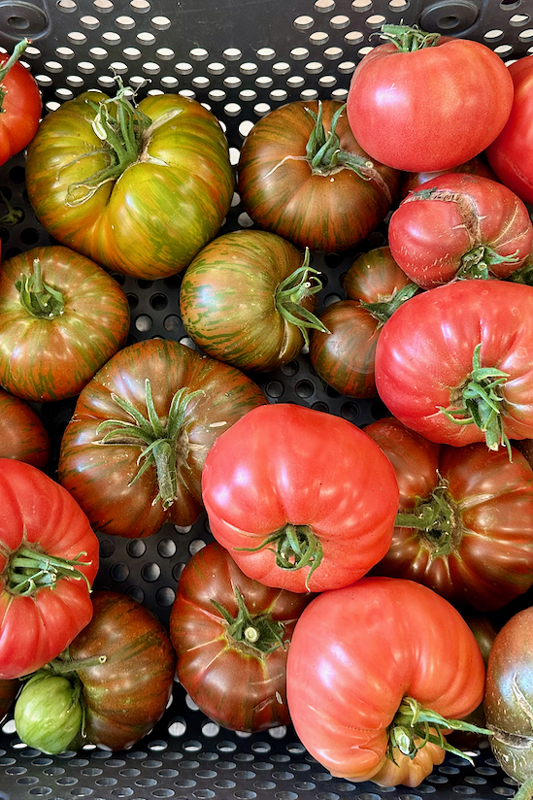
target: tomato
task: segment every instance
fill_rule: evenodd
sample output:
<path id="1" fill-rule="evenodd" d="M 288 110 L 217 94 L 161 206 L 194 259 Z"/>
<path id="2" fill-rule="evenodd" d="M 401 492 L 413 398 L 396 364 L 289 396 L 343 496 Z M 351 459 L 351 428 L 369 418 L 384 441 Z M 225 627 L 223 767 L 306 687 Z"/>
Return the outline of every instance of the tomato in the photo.
<path id="1" fill-rule="evenodd" d="M 18 153 L 28 145 L 38 130 L 42 107 L 42 101 L 38 86 L 30 71 L 17 61 L 27 48 L 29 41 L 25 39 L 16 45 L 11 55 L 0 53 L 0 166 L 7 162 L 12 156 Z"/>
<path id="2" fill-rule="evenodd" d="M 384 555 L 390 545 L 394 520 L 398 507 L 398 487 L 392 466 L 376 444 L 361 430 L 347 420 L 319 411 L 291 404 L 277 404 L 256 408 L 246 414 L 216 440 L 206 457 L 202 478 L 202 494 L 212 534 L 228 550 L 245 575 L 267 585 L 297 592 L 318 591 L 348 584 L 364 574 Z"/>
<path id="3" fill-rule="evenodd" d="M 114 99 L 96 90 L 83 93 L 44 118 L 28 150 L 26 182 L 30 202 L 44 228 L 60 242 L 85 255 L 112 271 L 146 279 L 162 278 L 182 271 L 202 247 L 215 236 L 229 208 L 234 190 L 234 182 L 227 141 L 217 120 L 202 104 L 176 93 L 148 96 L 135 107 L 126 96 L 127 90 L 121 88 Z"/>
<path id="4" fill-rule="evenodd" d="M 45 470 L 49 463 L 51 448 L 51 441 L 46 428 L 37 412 L 26 402 L 0 388 L 0 458 L 12 458 L 29 463 L 37 468 Z"/>
<path id="5" fill-rule="evenodd" d="M 0 274 L 0 384 L 8 391 L 26 401 L 58 401 L 77 395 L 103 364 L 125 344 L 129 332 L 130 314 L 128 301 L 120 285 L 106 272 L 90 259 L 63 246 L 53 245 L 30 249 L 3 262 Z"/>
<path id="6" fill-rule="evenodd" d="M 344 277 L 344 286 L 348 299 L 331 304 L 318 316 L 327 331 L 313 330 L 311 334 L 309 357 L 314 370 L 326 383 L 340 393 L 348 396 L 360 398 L 374 397 L 377 393 L 375 382 L 375 349 L 382 325 L 400 304 L 413 295 L 418 289 L 398 266 L 391 255 L 389 246 L 385 246 L 357 256 Z"/>
<path id="7" fill-rule="evenodd" d="M 455 446 L 484 441 L 491 450 L 514 439 L 533 438 L 533 366 L 531 360 L 533 349 L 533 287 L 499 280 L 479 281 L 468 280 L 449 283 L 418 294 L 402 305 L 383 326 L 376 350 L 376 383 L 379 395 L 391 415 L 432 441 Z"/>
<path id="8" fill-rule="evenodd" d="M 495 638 L 489 655 L 484 706 L 487 725 L 493 732 L 490 741 L 492 750 L 504 772 L 522 785 L 515 797 L 529 798 L 533 789 L 533 766 L 531 745 L 533 697 L 531 678 L 533 667 L 533 607 L 528 607 L 513 615 L 500 630 Z"/>
<path id="9" fill-rule="evenodd" d="M 483 698 L 485 670 L 482 657 L 474 635 L 457 610 L 442 597 L 420 583 L 399 579 L 376 577 L 365 577 L 349 586 L 324 592 L 313 599 L 297 621 L 287 659 L 287 696 L 292 722 L 298 736 L 311 755 L 335 776 L 358 782 L 371 780 L 382 786 L 417 785 L 444 759 L 446 742 L 442 733 L 454 728 L 451 719 L 461 718 L 476 708 Z"/>
<path id="10" fill-rule="evenodd" d="M 482 177 L 460 173 L 448 173 L 433 179 L 403 200 L 391 216 L 389 227 L 389 245 L 393 256 L 401 268 L 415 283 L 427 289 L 457 278 L 506 278 L 524 263 L 533 246 L 533 226 L 527 209 L 523 202 L 503 184 Z"/>
<path id="11" fill-rule="evenodd" d="M 388 41 L 375 47 L 360 60 L 352 76 L 347 99 L 348 120 L 355 138 L 370 157 L 397 169 L 409 172 L 427 172 L 453 168 L 480 154 L 501 132 L 510 114 L 513 100 L 513 83 L 507 67 L 496 53 L 484 44 L 466 39 L 446 37 L 401 25 L 383 25 L 382 34 Z"/>
<path id="12" fill-rule="evenodd" d="M 60 482 L 77 500 L 88 516 L 94 528 L 107 533 L 132 538 L 154 534 L 166 521 L 183 526 L 194 524 L 202 509 L 201 492 L 201 474 L 206 454 L 218 436 L 249 410 L 268 402 L 259 387 L 239 370 L 196 352 L 177 342 L 163 339 L 150 339 L 125 347 L 105 364 L 79 395 L 73 416 L 67 425 L 60 445 L 58 475 Z"/>
<path id="13" fill-rule="evenodd" d="M 309 266 L 309 250 L 303 259 L 299 250 L 281 237 L 265 231 L 239 230 L 219 237 L 202 249 L 186 270 L 180 289 L 180 309 L 183 325 L 191 338 L 206 354 L 244 370 L 272 370 L 294 359 L 309 340 L 308 329 L 322 326 L 313 313 L 317 304 L 317 293 L 323 288 L 318 273 Z"/>
<path id="14" fill-rule="evenodd" d="M 0 678 L 0 724 L 4 721 L 11 708 L 18 693 L 21 687 L 21 683 L 19 679 L 4 680 Z"/>
<path id="15" fill-rule="evenodd" d="M 59 654 L 91 619 L 92 613 L 90 590 L 99 565 L 99 544 L 87 518 L 71 495 L 43 472 L 29 464 L 9 458 L 0 460 L 0 602 L 0 679 L 12 679 L 31 673 Z"/>
<path id="16" fill-rule="evenodd" d="M 438 446 L 391 418 L 382 418 L 365 427 L 365 431 L 380 447 L 394 466 L 400 490 L 399 512 L 390 550 L 374 569 L 375 574 L 411 579 L 425 584 L 456 605 L 474 608 L 483 612 L 499 610 L 533 586 L 533 470 L 523 455 L 513 447 L 511 461 L 506 450 L 490 451 L 480 442 L 462 447 Z"/>
<path id="17" fill-rule="evenodd" d="M 244 575 L 226 549 L 212 541 L 190 558 L 180 576 L 169 622 L 170 637 L 177 655 L 177 677 L 195 704 L 212 720 L 228 729 L 252 732 L 289 724 L 290 720 L 286 700 L 285 678 L 287 654 L 294 626 L 309 599 L 309 595 L 270 588 Z"/>
<path id="18" fill-rule="evenodd" d="M 486 161 L 485 153 L 473 157 L 463 164 L 457 165 L 451 170 L 443 170 L 428 172 L 418 172 L 404 173 L 401 180 L 399 196 L 402 201 L 410 192 L 418 190 L 423 184 L 451 171 L 458 173 L 462 173 L 476 175 L 496 181 L 497 177 Z"/>
<path id="19" fill-rule="evenodd" d="M 244 141 L 238 166 L 238 189 L 244 209 L 259 227 L 277 234 L 301 248 L 339 252 L 358 244 L 383 221 L 397 195 L 399 180 L 399 172 L 372 161 L 355 140 L 349 128 L 344 107 L 339 101 L 296 101 L 277 108 L 258 120 Z"/>
<path id="20" fill-rule="evenodd" d="M 526 203 L 533 203 L 533 169 L 532 165 L 533 143 L 533 124 L 532 119 L 533 99 L 533 56 L 526 56 L 509 64 L 508 70 L 513 82 L 514 96 L 511 112 L 503 129 L 497 137 L 487 148 L 486 155 L 491 167 L 501 181 L 513 191 Z"/>
<path id="21" fill-rule="evenodd" d="M 78 749 L 85 744 L 91 743 L 113 751 L 129 749 L 146 735 L 161 718 L 170 699 L 175 672 L 175 655 L 167 630 L 154 614 L 134 599 L 121 593 L 100 589 L 94 592 L 92 598 L 94 612 L 90 622 L 73 641 L 67 651 L 35 675 L 22 691 L 15 705 L 15 721 L 18 734 L 23 741 L 48 753 L 60 753 L 68 748 Z"/>

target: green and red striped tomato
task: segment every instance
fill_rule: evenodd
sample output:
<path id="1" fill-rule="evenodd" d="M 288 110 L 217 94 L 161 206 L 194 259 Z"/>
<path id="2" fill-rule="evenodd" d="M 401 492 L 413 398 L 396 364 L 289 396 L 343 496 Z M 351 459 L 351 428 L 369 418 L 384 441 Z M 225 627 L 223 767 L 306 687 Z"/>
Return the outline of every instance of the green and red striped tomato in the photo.
<path id="1" fill-rule="evenodd" d="M 184 526 L 194 523 L 202 510 L 201 475 L 206 455 L 217 437 L 248 411 L 267 402 L 260 388 L 247 376 L 239 370 L 195 351 L 178 342 L 164 339 L 148 339 L 124 348 L 106 363 L 80 394 L 74 413 L 65 430 L 60 447 L 58 474 L 60 482 L 79 502 L 95 529 L 130 538 L 147 536 L 157 532 L 165 521 Z"/>
<path id="2" fill-rule="evenodd" d="M 241 230 L 218 237 L 204 248 L 186 270 L 181 286 L 180 303 L 182 321 L 191 339 L 207 354 L 241 369 L 269 371 L 297 357 L 304 344 L 309 342 L 308 329 L 317 326 L 322 327 L 313 312 L 317 304 L 316 294 L 323 287 L 316 271 L 308 266 L 309 252 L 304 258 L 296 247 L 273 233 L 254 230 Z"/>
<path id="3" fill-rule="evenodd" d="M 0 458 L 12 458 L 29 463 L 38 468 L 43 470 L 48 466 L 51 448 L 51 443 L 49 435 L 39 415 L 30 404 L 0 388 Z"/>
<path id="4" fill-rule="evenodd" d="M 45 117 L 28 151 L 26 178 L 29 199 L 43 226 L 60 242 L 84 254 L 110 270 L 146 279 L 156 279 L 181 272 L 206 243 L 215 236 L 229 208 L 234 190 L 234 182 L 227 140 L 216 118 L 200 103 L 177 94 L 149 95 L 135 107 L 120 88 L 116 98 L 111 99 L 99 91 L 85 92 Z M 117 133 L 122 127 L 130 129 L 131 139 L 125 147 L 125 138 Z M 116 147 L 110 145 L 119 137 Z"/>
<path id="5" fill-rule="evenodd" d="M 27 401 L 58 401 L 77 395 L 103 364 L 125 344 L 129 332 L 130 314 L 128 301 L 118 282 L 97 264 L 80 254 L 60 245 L 52 245 L 29 250 L 4 261 L 0 275 L 0 384 L 9 392 Z"/>

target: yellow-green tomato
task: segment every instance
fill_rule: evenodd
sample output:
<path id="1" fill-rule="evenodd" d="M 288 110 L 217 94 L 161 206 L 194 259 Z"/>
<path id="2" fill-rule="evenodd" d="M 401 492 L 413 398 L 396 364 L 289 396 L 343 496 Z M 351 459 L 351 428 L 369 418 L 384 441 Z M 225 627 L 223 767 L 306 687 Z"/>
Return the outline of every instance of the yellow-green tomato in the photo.
<path id="1" fill-rule="evenodd" d="M 65 751 L 77 735 L 82 725 L 83 713 L 79 688 L 64 676 L 37 674 L 25 685 L 18 698 L 14 710 L 14 719 L 17 733 L 21 740 L 29 746 L 48 754 L 57 754 Z"/>

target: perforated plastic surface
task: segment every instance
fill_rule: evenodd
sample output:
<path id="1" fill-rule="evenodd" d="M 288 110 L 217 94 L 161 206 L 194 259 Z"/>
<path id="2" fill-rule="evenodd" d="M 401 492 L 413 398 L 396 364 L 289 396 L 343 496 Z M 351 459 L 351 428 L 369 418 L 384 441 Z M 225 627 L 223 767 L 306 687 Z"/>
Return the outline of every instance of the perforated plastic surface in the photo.
<path id="1" fill-rule="evenodd" d="M 418 0 L 225 0 L 132 0 L 128 2 L 60 0 L 53 2 L 0 2 L 0 46 L 10 49 L 24 35 L 33 40 L 24 57 L 40 84 L 46 112 L 88 88 L 112 89 L 114 73 L 138 90 L 139 99 L 147 92 L 176 91 L 192 96 L 212 109 L 226 131 L 235 165 L 242 141 L 256 120 L 273 108 L 292 100 L 322 98 L 345 99 L 354 65 L 376 40 L 371 38 L 383 22 L 419 23 L 423 28 L 484 41 L 507 60 L 533 53 L 532 0 L 425 2 Z M 337 800 L 341 798 L 414 800 L 438 793 L 439 800 L 465 796 L 488 799 L 515 794 L 515 784 L 499 768 L 484 740 L 471 751 L 474 764 L 452 756 L 416 789 L 381 790 L 374 783 L 356 784 L 335 779 L 309 756 L 290 727 L 251 736 L 229 732 L 206 719 L 176 683 L 171 704 L 156 729 L 131 752 L 111 754 L 97 747 L 50 757 L 21 744 L 10 717 L 0 731 L 0 798 L 15 800 L 43 797 L 53 800 L 129 798 L 147 800 L 151 798 L 249 800 Z M 101 535 L 101 565 L 96 584 L 136 596 L 167 623 L 181 569 L 193 552 L 211 539 L 204 514 L 192 528 L 183 531 L 168 525 L 149 539 L 129 540 Z M 294 402 L 338 414 L 362 426 L 383 414 L 378 400 L 358 401 L 336 394 L 315 375 L 304 351 L 296 360 L 274 372 L 254 377 L 271 401 Z M 180 277 L 151 282 L 119 277 L 132 306 L 131 342 L 155 336 L 187 341 L 179 313 Z M 24 216 L 15 226 L 0 228 L 4 258 L 52 241 L 36 220 L 25 194 L 23 153 L 0 169 L 0 191 Z M 322 272 L 324 287 L 319 298 L 319 309 L 343 296 L 342 279 L 357 253 L 314 255 L 313 265 Z M 38 407 L 56 449 L 75 400 Z M 220 233 L 252 225 L 236 197 Z M 358 248 L 360 253 L 387 242 L 385 225 Z"/>

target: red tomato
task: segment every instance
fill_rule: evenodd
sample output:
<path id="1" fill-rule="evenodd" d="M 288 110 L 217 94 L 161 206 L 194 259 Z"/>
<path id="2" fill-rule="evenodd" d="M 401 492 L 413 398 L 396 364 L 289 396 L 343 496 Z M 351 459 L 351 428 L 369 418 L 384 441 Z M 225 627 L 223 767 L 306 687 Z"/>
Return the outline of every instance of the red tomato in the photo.
<path id="1" fill-rule="evenodd" d="M 509 117 L 502 131 L 486 150 L 486 155 L 490 165 L 500 180 L 518 195 L 525 203 L 533 203 L 533 55 L 516 60 L 508 66 L 514 87 L 514 99 Z"/>
<path id="2" fill-rule="evenodd" d="M 448 601 L 421 584 L 394 578 L 365 577 L 353 585 L 322 593 L 312 600 L 299 619 L 293 634 L 287 662 L 287 695 L 292 722 L 301 741 L 311 755 L 335 776 L 357 782 L 371 780 L 383 786 L 407 785 L 416 787 L 444 758 L 444 737 L 424 743 L 424 733 L 434 733 L 439 725 L 432 721 L 415 727 L 409 707 L 420 711 L 421 722 L 427 710 L 443 716 L 439 729 L 447 731 L 454 726 L 449 720 L 463 717 L 475 709 L 483 698 L 485 670 L 482 657 L 474 635 L 460 614 Z"/>
<path id="3" fill-rule="evenodd" d="M 211 719 L 228 729 L 242 731 L 258 731 L 290 723 L 286 699 L 286 659 L 292 633 L 297 620 L 309 600 L 309 595 L 270 588 L 245 576 L 227 550 L 213 541 L 191 557 L 180 576 L 169 622 L 170 637 L 177 655 L 177 677 L 196 705 Z"/>
<path id="4" fill-rule="evenodd" d="M 425 584 L 456 605 L 470 606 L 485 612 L 498 610 L 533 586 L 533 470 L 524 456 L 513 447 L 511 461 L 506 450 L 488 451 L 483 442 L 461 447 L 440 446 L 429 441 L 393 418 L 383 418 L 365 427 L 365 432 L 375 440 L 394 466 L 400 490 L 399 512 L 390 550 L 374 569 L 374 574 L 411 579 Z"/>
<path id="5" fill-rule="evenodd" d="M 509 116 L 513 100 L 513 82 L 508 70 L 498 55 L 487 46 L 471 40 L 445 37 L 402 26 L 383 26 L 382 31 L 390 41 L 377 46 L 360 60 L 353 74 L 347 100 L 348 119 L 355 138 L 370 157 L 397 169 L 409 172 L 422 172 L 449 169 L 465 162 L 482 152 L 502 130 Z"/>
<path id="6" fill-rule="evenodd" d="M 376 351 L 376 383 L 379 395 L 391 414 L 408 426 L 432 441 L 457 446 L 484 440 L 490 449 L 496 449 L 510 439 L 533 438 L 533 287 L 499 280 L 479 281 L 469 280 L 449 283 L 418 294 L 399 307 L 382 328 Z"/>
<path id="7" fill-rule="evenodd" d="M 16 154 L 25 148 L 36 134 L 39 124 L 42 107 L 42 101 L 38 86 L 30 71 L 17 61 L 29 44 L 29 40 L 23 40 L 14 49 L 12 56 L 0 52 L 0 122 L 0 165 L 6 163 L 11 156 Z"/>
<path id="8" fill-rule="evenodd" d="M 0 388 L 0 458 L 12 458 L 29 463 L 40 469 L 45 469 L 49 462 L 51 443 L 48 433 L 39 415 L 30 405 L 21 399 Z"/>
<path id="9" fill-rule="evenodd" d="M 62 652 L 92 617 L 90 590 L 99 565 L 99 544 L 87 518 L 71 495 L 60 485 L 31 465 L 12 459 L 0 459 L 0 620 L 0 678 L 9 679 L 26 675 L 38 669 Z"/>
<path id="10" fill-rule="evenodd" d="M 316 591 L 347 585 L 363 575 L 384 555 L 390 545 L 394 520 L 398 507 L 398 487 L 392 466 L 379 448 L 364 432 L 348 421 L 326 413 L 291 404 L 259 406 L 246 414 L 218 438 L 207 455 L 202 476 L 202 494 L 213 536 L 227 549 L 245 574 L 269 586 L 284 588 L 297 592 Z"/>
<path id="11" fill-rule="evenodd" d="M 418 191 L 408 195 L 391 216 L 389 227 L 389 244 L 392 255 L 403 271 L 418 285 L 427 289 L 457 278 L 505 278 L 522 265 L 530 253 L 533 242 L 533 226 L 526 206 L 512 191 L 502 184 L 483 177 L 459 173 L 447 173 L 427 182 Z"/>

